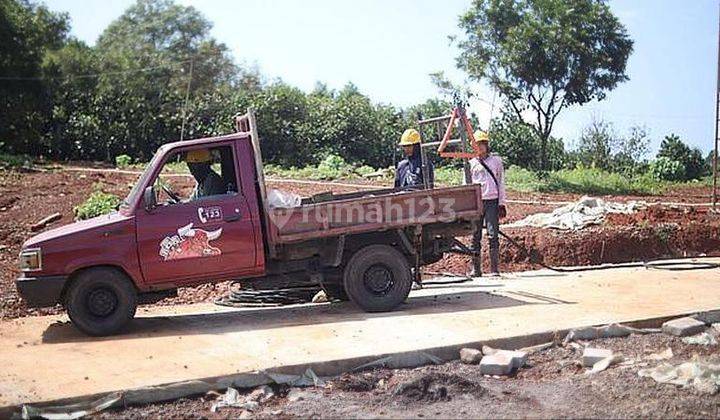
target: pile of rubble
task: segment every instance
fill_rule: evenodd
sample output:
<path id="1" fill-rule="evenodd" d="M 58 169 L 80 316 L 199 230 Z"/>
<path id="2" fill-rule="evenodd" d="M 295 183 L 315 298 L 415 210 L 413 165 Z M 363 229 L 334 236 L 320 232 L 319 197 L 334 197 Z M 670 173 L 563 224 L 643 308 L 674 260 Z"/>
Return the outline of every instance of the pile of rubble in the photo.
<path id="1" fill-rule="evenodd" d="M 570 331 L 560 345 L 572 346 L 582 350 L 582 359 L 576 362 L 587 369 L 586 374 L 594 374 L 602 371 L 615 364 L 621 364 L 627 367 L 637 364 L 643 366 L 648 364 L 632 359 L 625 359 L 622 354 L 616 354 L 611 349 L 598 348 L 588 345 L 590 340 L 602 338 L 623 337 L 633 334 L 663 333 L 671 336 L 682 337 L 683 343 L 692 345 L 715 346 L 720 342 L 720 310 L 696 315 L 692 317 L 683 317 L 667 321 L 659 328 L 633 328 L 618 324 L 613 324 L 602 327 L 589 327 Z M 697 391 L 713 395 L 720 391 L 720 360 L 702 360 L 696 356 L 692 360 L 673 365 L 665 361 L 654 367 L 638 370 L 638 376 L 649 377 L 659 382 L 695 388 Z M 466 364 L 478 364 L 482 375 L 496 377 L 510 375 L 525 366 L 529 353 L 552 347 L 558 343 L 552 342 L 541 345 L 517 350 L 502 350 L 483 345 L 481 349 L 471 348 L 460 349 L 460 361 Z M 662 361 L 673 357 L 672 349 L 668 348 L 665 352 L 649 355 L 647 360 Z M 585 342 L 584 349 L 577 341 Z"/>

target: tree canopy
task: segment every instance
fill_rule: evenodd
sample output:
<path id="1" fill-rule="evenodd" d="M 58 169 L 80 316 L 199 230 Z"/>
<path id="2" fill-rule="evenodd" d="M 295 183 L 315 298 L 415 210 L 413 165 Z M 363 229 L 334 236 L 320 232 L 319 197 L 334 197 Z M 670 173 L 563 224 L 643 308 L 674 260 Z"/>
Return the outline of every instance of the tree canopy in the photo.
<path id="1" fill-rule="evenodd" d="M 541 167 L 546 168 L 547 142 L 556 119 L 562 110 L 572 105 L 581 105 L 593 100 L 602 100 L 609 91 L 628 78 L 625 72 L 627 61 L 633 49 L 633 42 L 629 37 L 625 28 L 613 14 L 604 0 L 474 0 L 471 7 L 460 19 L 460 27 L 465 33 L 459 44 L 460 52 L 457 62 L 459 67 L 467 72 L 471 79 L 485 81 L 500 93 L 521 122 L 527 110 L 534 115 L 533 127 L 541 139 Z"/>

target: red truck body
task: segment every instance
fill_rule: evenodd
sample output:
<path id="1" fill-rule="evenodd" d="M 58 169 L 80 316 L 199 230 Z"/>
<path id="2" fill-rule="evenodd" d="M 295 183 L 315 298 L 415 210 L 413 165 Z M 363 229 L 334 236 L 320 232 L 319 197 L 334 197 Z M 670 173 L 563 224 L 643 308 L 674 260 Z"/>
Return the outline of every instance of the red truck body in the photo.
<path id="1" fill-rule="evenodd" d="M 65 302 L 77 277 L 96 268 L 112 269 L 129 280 L 138 294 L 230 279 L 250 279 L 272 283 L 274 274 L 302 273 L 302 279 L 319 278 L 304 274 L 319 273 L 342 284 L 348 261 L 357 250 L 372 244 L 387 246 L 397 250 L 416 268 L 439 259 L 454 236 L 469 233 L 483 212 L 479 186 L 474 185 L 414 191 L 377 190 L 319 198 L 306 198 L 300 207 L 286 209 L 270 208 L 266 195 L 258 137 L 251 112 L 237 119 L 238 132 L 226 136 L 170 143 L 161 147 L 117 212 L 44 232 L 27 240 L 21 253 L 22 276 L 16 282 L 20 293 L 31 306 L 45 306 Z M 153 185 L 169 156 L 198 149 L 229 145 L 237 181 L 237 192 L 168 205 L 154 205 Z"/>

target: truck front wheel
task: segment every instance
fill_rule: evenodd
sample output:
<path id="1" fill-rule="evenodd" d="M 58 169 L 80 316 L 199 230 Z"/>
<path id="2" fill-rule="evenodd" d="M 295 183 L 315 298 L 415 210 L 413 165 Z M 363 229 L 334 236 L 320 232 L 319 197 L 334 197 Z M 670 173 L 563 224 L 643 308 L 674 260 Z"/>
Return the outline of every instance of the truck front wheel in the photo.
<path id="1" fill-rule="evenodd" d="M 65 304 L 70 319 L 77 328 L 88 335 L 97 336 L 111 335 L 122 329 L 135 315 L 137 304 L 137 293 L 131 281 L 122 273 L 112 268 L 106 267 L 99 267 L 80 272 L 73 281 L 66 293 Z"/>
<path id="2" fill-rule="evenodd" d="M 389 311 L 400 305 L 407 297 L 411 289 L 413 279 L 409 263 L 403 254 L 393 247 L 385 245 L 371 245 L 361 249 L 354 254 L 345 268 L 343 281 L 347 294 L 352 301 L 366 312 L 380 312 Z"/>

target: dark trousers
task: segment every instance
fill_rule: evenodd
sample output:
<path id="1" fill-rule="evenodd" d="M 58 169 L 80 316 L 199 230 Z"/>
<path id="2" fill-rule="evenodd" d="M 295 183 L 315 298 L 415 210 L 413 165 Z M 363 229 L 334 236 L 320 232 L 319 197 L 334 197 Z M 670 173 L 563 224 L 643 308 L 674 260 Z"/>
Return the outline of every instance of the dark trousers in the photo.
<path id="1" fill-rule="evenodd" d="M 476 275 L 481 275 L 481 261 L 480 257 L 482 237 L 483 223 L 486 227 L 489 245 L 490 267 L 490 271 L 494 273 L 498 273 L 499 259 L 499 221 L 498 208 L 499 206 L 498 199 L 483 200 L 483 206 L 484 210 L 483 217 L 473 236 L 473 242 L 472 240 L 473 249 L 478 255 L 473 260 L 473 267 Z"/>

